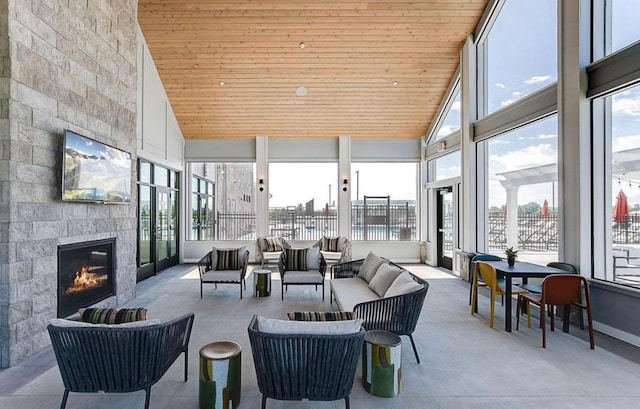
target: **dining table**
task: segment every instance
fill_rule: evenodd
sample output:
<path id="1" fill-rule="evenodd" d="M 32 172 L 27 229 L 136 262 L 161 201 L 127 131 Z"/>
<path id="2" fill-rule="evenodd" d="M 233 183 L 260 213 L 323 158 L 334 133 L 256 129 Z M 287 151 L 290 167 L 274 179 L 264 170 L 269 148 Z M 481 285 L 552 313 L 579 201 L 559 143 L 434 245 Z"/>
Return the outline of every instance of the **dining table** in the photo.
<path id="1" fill-rule="evenodd" d="M 505 309 L 505 331 L 511 332 L 512 328 L 512 287 L 514 278 L 521 278 L 523 283 L 527 283 L 528 278 L 543 278 L 549 275 L 556 274 L 566 274 L 566 271 L 555 268 L 522 261 L 516 261 L 512 267 L 506 261 L 482 261 L 491 265 L 496 269 L 497 275 L 505 278 L 505 299 L 504 303 Z M 568 330 L 568 321 L 565 316 L 563 330 Z"/>

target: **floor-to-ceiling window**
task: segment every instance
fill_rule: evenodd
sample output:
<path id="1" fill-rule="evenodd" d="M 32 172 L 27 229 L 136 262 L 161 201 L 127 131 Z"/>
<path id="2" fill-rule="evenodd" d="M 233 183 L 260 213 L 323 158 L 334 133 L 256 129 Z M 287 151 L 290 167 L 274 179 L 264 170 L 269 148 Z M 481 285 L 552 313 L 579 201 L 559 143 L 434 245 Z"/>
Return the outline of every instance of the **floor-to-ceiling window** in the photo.
<path id="1" fill-rule="evenodd" d="M 416 204 L 417 200 L 417 163 L 351 163 L 351 218 L 352 222 L 351 231 L 352 240 L 416 240 L 417 236 Z"/>
<path id="2" fill-rule="evenodd" d="M 339 184 L 337 163 L 270 163 L 268 175 L 269 219 L 267 235 L 279 236 L 292 240 L 316 240 L 326 236 L 338 236 L 338 214 L 337 204 Z"/>
<path id="3" fill-rule="evenodd" d="M 191 210 L 190 227 L 190 240 L 254 240 L 256 236 L 256 209 L 255 196 L 256 192 L 255 163 L 194 162 L 189 164 L 191 175 L 191 185 L 190 206 Z"/>

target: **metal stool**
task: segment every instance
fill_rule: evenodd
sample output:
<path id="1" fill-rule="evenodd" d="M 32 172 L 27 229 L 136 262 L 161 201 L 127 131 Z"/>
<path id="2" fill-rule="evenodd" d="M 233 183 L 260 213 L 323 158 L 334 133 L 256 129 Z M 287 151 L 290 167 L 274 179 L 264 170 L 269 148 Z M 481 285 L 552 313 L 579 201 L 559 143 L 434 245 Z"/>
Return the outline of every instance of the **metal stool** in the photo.
<path id="1" fill-rule="evenodd" d="M 241 391 L 241 346 L 233 341 L 216 341 L 202 347 L 199 352 L 200 358 L 199 395 L 199 409 L 237 409 L 240 403 Z"/>

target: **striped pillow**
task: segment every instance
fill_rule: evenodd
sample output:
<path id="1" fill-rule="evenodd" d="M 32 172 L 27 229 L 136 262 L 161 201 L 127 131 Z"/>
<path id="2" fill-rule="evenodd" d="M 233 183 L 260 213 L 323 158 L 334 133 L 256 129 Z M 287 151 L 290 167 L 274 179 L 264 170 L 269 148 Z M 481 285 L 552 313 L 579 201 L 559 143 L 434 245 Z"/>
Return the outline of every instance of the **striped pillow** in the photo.
<path id="1" fill-rule="evenodd" d="M 267 245 L 266 251 L 269 252 L 283 251 L 283 244 L 280 238 L 281 237 L 270 237 L 266 239 Z"/>
<path id="2" fill-rule="evenodd" d="M 217 253 L 217 259 L 216 270 L 220 271 L 225 270 L 240 270 L 239 253 L 240 249 L 234 249 L 226 250 L 216 249 Z"/>
<path id="3" fill-rule="evenodd" d="M 94 324 L 119 324 L 138 321 L 146 320 L 147 308 L 124 308 L 120 309 L 116 308 L 83 308 L 78 310 L 81 321 Z"/>
<path id="4" fill-rule="evenodd" d="M 306 248 L 302 249 L 285 249 L 285 271 L 308 271 L 307 262 L 307 249 Z"/>
<path id="5" fill-rule="evenodd" d="M 304 311 L 302 312 L 288 312 L 287 315 L 289 320 L 300 321 L 330 321 L 353 320 L 357 318 L 354 312 L 346 311 L 312 312 L 314 311 Z"/>
<path id="6" fill-rule="evenodd" d="M 341 251 L 340 246 L 340 237 L 328 237 L 324 236 L 322 240 L 322 250 L 332 252 L 337 252 Z"/>

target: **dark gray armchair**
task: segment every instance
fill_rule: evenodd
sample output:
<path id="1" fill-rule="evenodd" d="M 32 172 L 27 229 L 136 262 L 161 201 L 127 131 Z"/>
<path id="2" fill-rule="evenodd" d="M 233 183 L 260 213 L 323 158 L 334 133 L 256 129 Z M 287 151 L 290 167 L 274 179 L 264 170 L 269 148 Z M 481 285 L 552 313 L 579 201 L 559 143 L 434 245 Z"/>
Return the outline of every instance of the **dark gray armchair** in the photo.
<path id="1" fill-rule="evenodd" d="M 191 313 L 178 318 L 159 324 L 142 321 L 134 323 L 114 325 L 92 324 L 62 320 L 56 320 L 47 327 L 65 389 L 60 408 L 64 409 L 70 392 L 96 393 L 100 391 L 108 393 L 123 393 L 146 390 L 145 409 L 149 407 L 151 387 L 165 374 L 179 356 L 184 352 L 184 381 L 187 382 L 188 366 L 188 347 L 195 314 Z"/>
<path id="2" fill-rule="evenodd" d="M 254 316 L 248 328 L 249 335 L 259 390 L 262 395 L 262 409 L 265 409 L 267 398 L 282 400 L 332 401 L 341 399 L 345 400 L 346 409 L 349 409 L 349 397 L 353 385 L 365 334 L 365 330 L 361 328 L 357 333 L 340 335 L 312 334 L 278 334 L 261 332 L 258 327 L 257 317 Z"/>
<path id="3" fill-rule="evenodd" d="M 214 284 L 216 289 L 218 284 L 240 284 L 240 297 L 242 300 L 243 292 L 243 284 L 246 290 L 246 273 L 249 257 L 249 251 L 245 248 L 239 249 L 237 268 L 229 269 L 218 269 L 220 266 L 218 262 L 218 249 L 214 249 L 208 253 L 200 260 L 198 264 L 200 279 L 200 287 L 201 299 L 203 295 L 203 284 Z M 221 251 L 226 251 L 221 249 Z"/>

